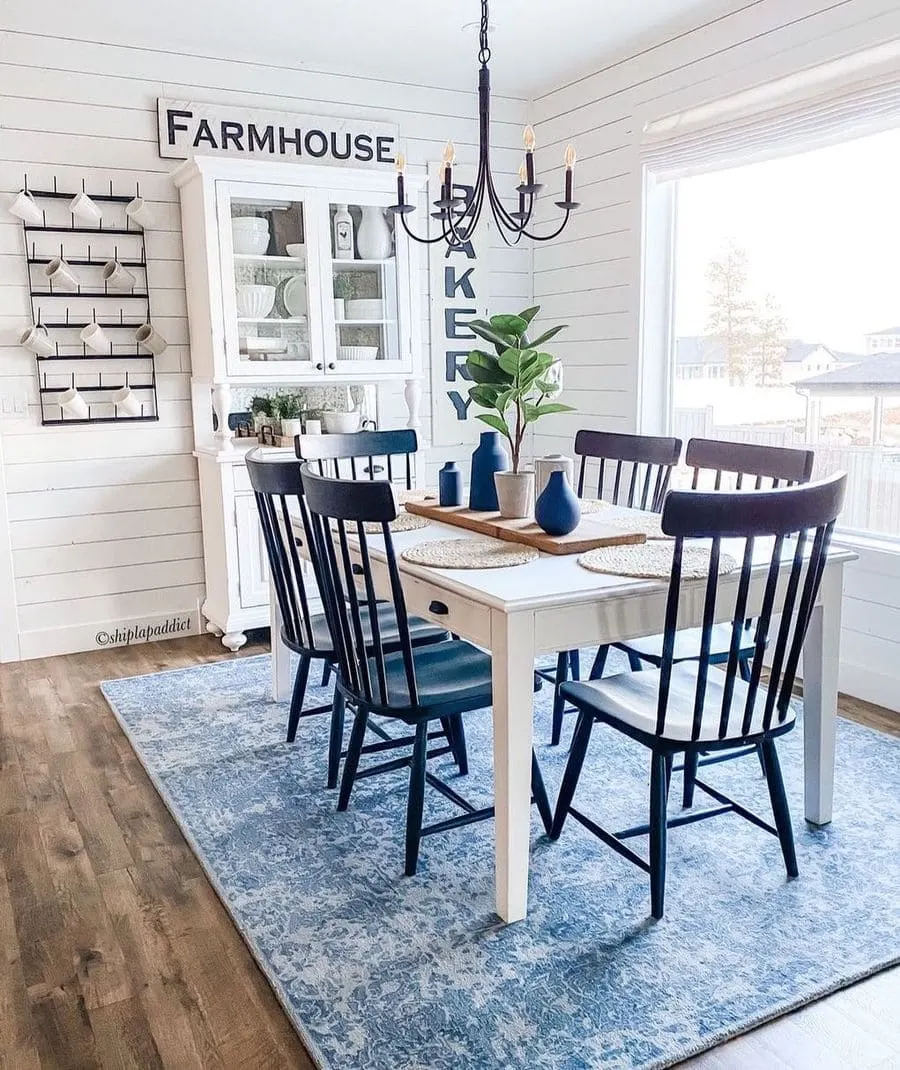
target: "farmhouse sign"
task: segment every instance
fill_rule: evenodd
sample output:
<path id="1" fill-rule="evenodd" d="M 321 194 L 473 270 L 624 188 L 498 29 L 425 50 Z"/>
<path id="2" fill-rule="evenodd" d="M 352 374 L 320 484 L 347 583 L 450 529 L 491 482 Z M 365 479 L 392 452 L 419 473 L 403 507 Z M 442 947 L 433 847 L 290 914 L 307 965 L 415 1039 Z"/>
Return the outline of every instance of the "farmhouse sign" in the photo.
<path id="1" fill-rule="evenodd" d="M 487 316 L 486 270 L 481 250 L 487 245 L 487 233 L 483 225 L 468 243 L 453 249 L 442 241 L 429 245 L 429 263 L 431 310 L 432 441 L 434 446 L 450 446 L 473 443 L 485 426 L 473 416 L 468 390 L 471 383 L 465 364 L 468 352 L 479 343 L 467 323 L 472 319 Z M 429 165 L 429 202 L 440 196 L 442 165 Z M 454 182 L 454 197 L 469 197 L 472 192 L 472 186 Z M 440 233 L 440 222 L 432 219 L 434 237 Z"/>
<path id="2" fill-rule="evenodd" d="M 194 155 L 226 155 L 255 159 L 350 166 L 392 167 L 396 158 L 398 129 L 394 124 L 367 120 L 318 116 L 158 98 L 158 136 L 160 157 L 184 159 Z"/>

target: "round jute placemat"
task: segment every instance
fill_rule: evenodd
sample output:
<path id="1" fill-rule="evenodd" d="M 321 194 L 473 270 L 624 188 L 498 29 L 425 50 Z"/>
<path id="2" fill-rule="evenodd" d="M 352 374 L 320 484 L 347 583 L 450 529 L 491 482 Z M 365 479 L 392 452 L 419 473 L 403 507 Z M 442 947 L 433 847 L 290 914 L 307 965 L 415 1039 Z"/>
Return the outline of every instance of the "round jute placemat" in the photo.
<path id="1" fill-rule="evenodd" d="M 613 506 L 602 511 L 602 523 L 614 528 L 643 533 L 649 540 L 669 540 L 671 537 L 664 534 L 661 527 L 661 515 L 652 512 Z"/>
<path id="2" fill-rule="evenodd" d="M 392 532 L 405 532 L 425 528 L 430 522 L 427 518 L 403 511 L 397 513 L 396 518 L 387 525 Z M 378 522 L 366 522 L 363 526 L 366 533 L 382 534 L 382 525 Z"/>
<path id="3" fill-rule="evenodd" d="M 422 543 L 403 551 L 401 557 L 411 563 L 440 568 L 467 569 L 486 569 L 522 565 L 538 559 L 538 551 L 532 548 L 491 538 L 479 539 L 448 539 Z"/>
<path id="4" fill-rule="evenodd" d="M 660 542 L 647 544 L 603 547 L 579 555 L 578 563 L 589 571 L 614 575 L 642 578 L 668 579 L 671 575 L 674 545 Z M 683 548 L 682 565 L 682 579 L 693 579 L 706 578 L 709 570 L 710 551 L 707 547 L 689 546 Z M 720 554 L 718 573 L 722 575 L 732 572 L 738 567 L 738 562 L 728 554 Z"/>
<path id="5" fill-rule="evenodd" d="M 591 514 L 609 508 L 609 503 L 596 499 L 585 498 L 580 500 L 581 513 L 584 515 Z"/>
<path id="6" fill-rule="evenodd" d="M 408 502 L 422 502 L 429 501 L 431 504 L 438 505 L 438 495 L 436 491 L 419 488 L 408 488 L 392 486 L 395 501 L 398 505 L 402 505 Z"/>

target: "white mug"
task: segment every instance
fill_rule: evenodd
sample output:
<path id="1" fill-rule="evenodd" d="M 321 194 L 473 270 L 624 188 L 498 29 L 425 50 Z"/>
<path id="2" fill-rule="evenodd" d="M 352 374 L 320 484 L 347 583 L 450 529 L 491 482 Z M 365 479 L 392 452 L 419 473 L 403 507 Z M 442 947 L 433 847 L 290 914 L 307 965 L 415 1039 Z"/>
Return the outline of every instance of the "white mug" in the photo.
<path id="1" fill-rule="evenodd" d="M 54 353 L 55 347 L 49 339 L 46 329 L 42 326 L 30 326 L 19 335 L 18 344 L 29 350 L 38 356 L 45 357 Z"/>
<path id="2" fill-rule="evenodd" d="M 139 400 L 130 387 L 126 386 L 116 391 L 112 396 L 112 402 L 123 412 L 129 416 L 138 416 L 142 414 L 142 406 Z"/>
<path id="3" fill-rule="evenodd" d="M 153 213 L 150 205 L 148 201 L 141 197 L 136 197 L 126 205 L 125 212 L 130 219 L 143 228 L 152 227 L 153 219 Z"/>
<path id="4" fill-rule="evenodd" d="M 89 413 L 89 409 L 85 400 L 80 394 L 76 388 L 72 387 L 59 395 L 58 402 L 64 410 L 72 417 L 78 419 L 84 419 L 88 417 Z"/>
<path id="5" fill-rule="evenodd" d="M 129 291 L 133 289 L 137 281 L 135 275 L 116 260 L 110 260 L 105 263 L 102 272 L 102 279 L 110 289 L 122 291 Z"/>
<path id="6" fill-rule="evenodd" d="M 100 209 L 90 197 L 85 193 L 81 192 L 74 197 L 70 203 L 69 208 L 70 212 L 78 219 L 88 224 L 99 224 L 102 217 L 102 213 Z"/>
<path id="7" fill-rule="evenodd" d="M 80 284 L 78 277 L 64 259 L 56 257 L 45 266 L 44 273 L 51 285 L 64 289 L 77 290 Z"/>
<path id="8" fill-rule="evenodd" d="M 9 212 L 27 223 L 42 225 L 44 221 L 44 214 L 28 190 L 21 189 L 8 207 Z"/>
<path id="9" fill-rule="evenodd" d="M 134 335 L 135 341 L 156 356 L 160 355 L 167 347 L 168 343 L 163 337 L 150 323 L 146 323 L 138 328 Z"/>
<path id="10" fill-rule="evenodd" d="M 95 322 L 91 322 L 80 331 L 79 337 L 86 347 L 97 353 L 106 354 L 111 353 L 112 349 L 110 340 L 100 325 Z"/>
<path id="11" fill-rule="evenodd" d="M 322 432 L 322 424 L 321 420 L 315 419 L 308 419 L 305 423 L 305 433 L 309 435 L 320 435 Z"/>

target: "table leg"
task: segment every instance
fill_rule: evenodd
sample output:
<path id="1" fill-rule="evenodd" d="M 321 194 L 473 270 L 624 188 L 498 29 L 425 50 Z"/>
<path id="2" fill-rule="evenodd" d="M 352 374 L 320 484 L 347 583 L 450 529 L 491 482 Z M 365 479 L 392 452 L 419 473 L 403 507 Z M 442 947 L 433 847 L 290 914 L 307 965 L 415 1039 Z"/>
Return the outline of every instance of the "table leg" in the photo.
<path id="1" fill-rule="evenodd" d="M 809 822 L 819 825 L 827 824 L 832 820 L 841 612 L 843 580 L 843 565 L 827 566 L 822 578 L 819 601 L 813 612 L 804 648 L 803 671 L 805 786 L 805 816 Z"/>
<path id="2" fill-rule="evenodd" d="M 531 771 L 533 704 L 534 620 L 532 613 L 507 614 L 495 609 L 492 614 L 492 650 L 495 828 L 495 909 L 503 921 L 512 922 L 523 919 L 527 909 L 528 875 L 531 821 Z"/>
<path id="3" fill-rule="evenodd" d="M 286 701 L 291 698 L 292 689 L 290 656 L 290 651 L 281 640 L 281 632 L 283 621 L 280 609 L 273 585 L 270 578 L 269 588 L 270 600 L 271 659 L 272 693 L 274 701 Z"/>

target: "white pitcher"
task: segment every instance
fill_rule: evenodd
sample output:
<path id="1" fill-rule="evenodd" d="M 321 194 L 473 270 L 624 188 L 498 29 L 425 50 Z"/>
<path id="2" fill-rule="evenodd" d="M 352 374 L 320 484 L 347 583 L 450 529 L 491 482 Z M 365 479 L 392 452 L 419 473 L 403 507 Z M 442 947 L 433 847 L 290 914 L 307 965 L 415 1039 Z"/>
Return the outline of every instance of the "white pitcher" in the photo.
<path id="1" fill-rule="evenodd" d="M 392 243 L 391 232 L 384 215 L 384 210 L 375 206 L 361 206 L 361 220 L 357 233 L 357 248 L 360 260 L 383 260 L 391 257 Z"/>

